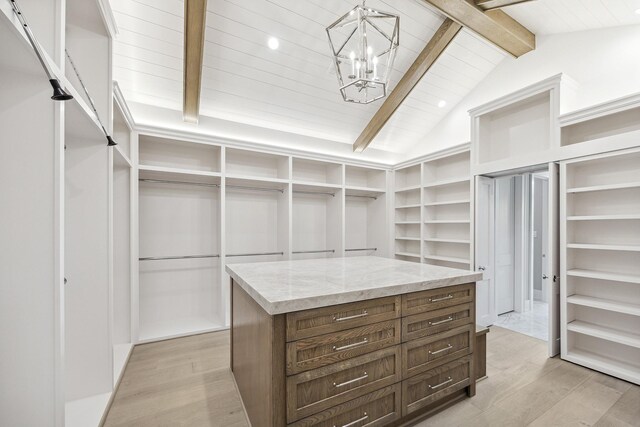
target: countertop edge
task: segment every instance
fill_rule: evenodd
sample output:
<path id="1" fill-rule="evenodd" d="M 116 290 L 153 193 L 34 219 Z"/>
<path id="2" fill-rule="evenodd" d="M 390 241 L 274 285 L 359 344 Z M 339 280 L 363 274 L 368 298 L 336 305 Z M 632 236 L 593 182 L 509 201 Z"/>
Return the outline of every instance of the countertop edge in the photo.
<path id="1" fill-rule="evenodd" d="M 225 270 L 240 286 L 246 292 L 263 308 L 268 315 L 276 315 L 317 308 L 360 301 L 404 294 L 414 292 L 469 283 L 474 283 L 482 279 L 482 273 L 474 272 L 444 279 L 435 279 L 431 281 L 420 281 L 387 286 L 383 288 L 363 289 L 328 295 L 314 296 L 282 301 L 269 301 L 226 265 Z M 369 293 L 365 298 L 361 297 L 364 292 Z M 289 309 L 293 303 L 296 309 Z"/>

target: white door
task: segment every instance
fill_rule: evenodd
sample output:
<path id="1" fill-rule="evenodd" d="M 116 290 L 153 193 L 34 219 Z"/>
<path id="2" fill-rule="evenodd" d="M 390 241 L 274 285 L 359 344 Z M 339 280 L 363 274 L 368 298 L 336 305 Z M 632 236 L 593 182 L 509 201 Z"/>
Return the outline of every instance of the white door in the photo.
<path id="1" fill-rule="evenodd" d="M 549 163 L 548 207 L 549 211 L 548 218 L 548 236 L 547 240 L 548 248 L 546 252 L 546 274 L 543 276 L 547 293 L 547 300 L 549 304 L 549 334 L 548 349 L 550 358 L 560 353 L 560 257 L 559 228 L 559 167 L 557 163 Z"/>
<path id="2" fill-rule="evenodd" d="M 515 280 L 515 251 L 514 247 L 515 239 L 515 222 L 514 209 L 515 205 L 514 190 L 514 177 L 495 178 L 495 215 L 494 229 L 495 249 L 495 265 L 493 278 L 496 296 L 496 314 L 500 315 L 514 310 Z"/>
<path id="3" fill-rule="evenodd" d="M 497 319 L 495 300 L 495 291 L 493 278 L 494 270 L 494 248 L 494 219 L 495 185 L 494 179 L 483 177 L 477 177 L 476 181 L 475 256 L 476 270 L 483 272 L 483 280 L 477 282 L 476 291 L 476 318 L 479 325 L 488 326 L 493 324 Z"/>

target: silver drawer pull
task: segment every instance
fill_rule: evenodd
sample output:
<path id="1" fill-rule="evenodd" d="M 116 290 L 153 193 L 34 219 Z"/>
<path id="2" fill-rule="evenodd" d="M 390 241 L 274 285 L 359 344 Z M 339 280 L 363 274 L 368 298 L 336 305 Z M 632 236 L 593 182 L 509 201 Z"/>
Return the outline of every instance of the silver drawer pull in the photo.
<path id="1" fill-rule="evenodd" d="M 343 321 L 350 320 L 367 316 L 368 314 L 367 310 L 362 310 L 364 311 L 360 314 L 345 317 L 341 317 L 333 316 L 333 321 L 335 322 L 339 322 Z"/>
<path id="2" fill-rule="evenodd" d="M 450 294 L 445 297 L 435 299 L 429 298 L 429 302 L 433 303 L 436 302 L 452 299 L 454 295 Z"/>
<path id="3" fill-rule="evenodd" d="M 428 353 L 432 355 L 435 355 L 449 350 L 453 348 L 454 347 L 450 344 L 448 344 L 447 347 L 441 349 L 436 351 L 433 351 L 429 350 Z"/>
<path id="4" fill-rule="evenodd" d="M 368 342 L 368 338 L 364 338 L 362 341 L 339 347 L 333 346 L 333 351 L 340 351 L 348 349 L 367 344 Z"/>
<path id="5" fill-rule="evenodd" d="M 453 381 L 451 377 L 447 377 L 449 378 L 445 381 L 441 383 L 434 386 L 428 385 L 429 389 L 434 390 L 452 382 Z"/>
<path id="6" fill-rule="evenodd" d="M 362 417 L 349 423 L 343 425 L 342 427 L 351 427 L 358 423 L 366 420 L 369 418 L 366 412 L 364 412 Z M 335 425 L 332 427 L 337 427 L 337 425 Z"/>
<path id="7" fill-rule="evenodd" d="M 453 320 L 453 317 L 449 316 L 448 318 L 440 321 L 434 322 L 429 322 L 427 323 L 431 326 L 434 326 L 449 322 Z"/>
<path id="8" fill-rule="evenodd" d="M 365 373 L 364 371 L 363 376 L 344 382 L 339 384 L 333 383 L 334 387 L 339 388 L 353 383 L 368 378 L 368 375 L 366 371 Z"/>

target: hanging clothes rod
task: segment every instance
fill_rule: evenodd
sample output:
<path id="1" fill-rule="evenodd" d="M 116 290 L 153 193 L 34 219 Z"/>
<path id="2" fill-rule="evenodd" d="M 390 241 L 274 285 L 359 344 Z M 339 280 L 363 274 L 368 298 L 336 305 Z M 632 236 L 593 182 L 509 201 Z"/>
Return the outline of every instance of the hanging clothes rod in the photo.
<path id="1" fill-rule="evenodd" d="M 165 260 L 188 259 L 212 258 L 218 258 L 221 256 L 216 254 L 217 255 L 198 255 L 178 256 L 174 256 L 152 257 L 141 257 L 140 256 L 139 261 L 146 261 Z"/>
<path id="2" fill-rule="evenodd" d="M 325 192 L 306 191 L 298 190 L 294 190 L 293 193 L 307 194 L 318 195 L 329 195 L 333 197 L 335 197 L 335 193 Z"/>
<path id="3" fill-rule="evenodd" d="M 364 251 L 377 251 L 377 248 L 355 248 L 353 249 L 345 249 L 345 252 L 349 252 Z"/>
<path id="4" fill-rule="evenodd" d="M 327 250 L 319 250 L 301 251 L 294 251 L 291 253 L 296 254 L 303 254 L 322 253 L 335 253 L 335 250 L 331 249 Z"/>
<path id="5" fill-rule="evenodd" d="M 210 183 L 200 183 L 196 182 L 176 181 L 172 180 L 152 179 L 141 178 L 138 180 L 144 182 L 159 183 L 163 183 L 184 185 L 188 185 L 210 187 L 220 188 L 222 184 Z M 235 185 L 226 185 L 227 188 L 243 189 L 247 190 L 264 191 L 284 193 L 283 189 L 274 188 L 258 187 L 245 186 Z"/>
<path id="6" fill-rule="evenodd" d="M 238 257 L 253 256 L 257 256 L 278 255 L 284 255 L 284 253 L 282 252 L 264 252 L 262 253 L 253 253 L 233 254 L 229 254 L 225 256 L 228 257 Z"/>
<path id="7" fill-rule="evenodd" d="M 372 199 L 377 200 L 377 198 L 376 196 L 362 195 L 351 195 L 347 194 L 346 197 L 351 197 L 364 198 L 368 198 Z"/>

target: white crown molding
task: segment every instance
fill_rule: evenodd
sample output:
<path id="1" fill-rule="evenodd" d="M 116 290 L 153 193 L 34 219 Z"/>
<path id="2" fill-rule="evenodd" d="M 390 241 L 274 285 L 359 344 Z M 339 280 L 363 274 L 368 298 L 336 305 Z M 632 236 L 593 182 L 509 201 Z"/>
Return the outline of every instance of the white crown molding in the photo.
<path id="1" fill-rule="evenodd" d="M 365 160 L 359 160 L 345 157 L 326 154 L 320 154 L 305 150 L 286 148 L 281 148 L 253 142 L 225 137 L 213 136 L 208 136 L 192 132 L 177 130 L 171 130 L 159 127 L 146 125 L 135 125 L 134 129 L 138 134 L 151 136 L 177 139 L 190 142 L 214 145 L 223 145 L 228 148 L 235 148 L 296 157 L 300 158 L 339 163 L 347 165 L 369 167 L 386 170 L 393 170 L 394 165 Z"/>
<path id="2" fill-rule="evenodd" d="M 122 92 L 117 81 L 113 80 L 113 93 L 115 102 L 125 119 L 127 125 L 132 131 L 136 126 L 135 121 L 132 115 Z"/>
<path id="3" fill-rule="evenodd" d="M 108 32 L 111 39 L 113 39 L 119 34 L 119 30 L 109 0 L 94 0 L 96 1 L 106 28 Z"/>
<path id="4" fill-rule="evenodd" d="M 457 154 L 465 152 L 470 150 L 470 142 L 460 144 L 450 147 L 426 154 L 419 157 L 404 161 L 393 166 L 394 171 L 395 170 L 413 166 L 420 163 L 435 160 Z"/>
<path id="5" fill-rule="evenodd" d="M 620 112 L 630 109 L 640 107 L 640 93 L 636 93 L 587 107 L 564 114 L 559 117 L 560 126 L 564 127 Z"/>

